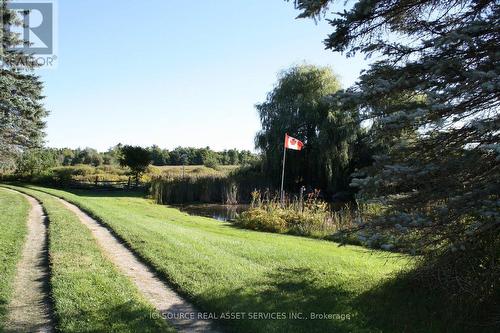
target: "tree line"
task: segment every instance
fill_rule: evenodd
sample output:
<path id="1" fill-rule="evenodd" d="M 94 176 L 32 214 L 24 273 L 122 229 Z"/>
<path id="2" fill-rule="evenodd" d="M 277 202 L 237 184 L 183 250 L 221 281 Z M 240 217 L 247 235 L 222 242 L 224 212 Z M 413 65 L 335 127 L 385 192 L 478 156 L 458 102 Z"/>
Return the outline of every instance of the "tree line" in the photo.
<path id="1" fill-rule="evenodd" d="M 34 175 L 39 174 L 52 167 L 77 165 L 81 164 L 94 166 L 109 165 L 120 165 L 123 148 L 128 147 L 121 144 L 117 144 L 104 152 L 100 152 L 92 148 L 44 148 L 44 147 L 28 149 L 19 154 L 13 165 L 17 173 Z M 210 167 L 215 167 L 218 165 L 245 165 L 255 163 L 259 157 L 255 154 L 247 150 L 232 149 L 220 151 L 215 151 L 209 148 L 178 147 L 172 150 L 163 149 L 155 145 L 149 147 L 143 148 L 147 153 L 151 164 L 156 166 L 175 165 L 204 165 Z"/>
<path id="2" fill-rule="evenodd" d="M 258 160 L 258 155 L 248 150 L 244 150 L 232 149 L 220 151 L 215 151 L 207 147 L 202 148 L 184 147 L 178 147 L 172 150 L 162 149 L 155 145 L 147 148 L 151 155 L 153 165 L 161 166 L 164 165 L 204 165 L 208 166 L 219 165 L 242 165 L 251 164 Z"/>

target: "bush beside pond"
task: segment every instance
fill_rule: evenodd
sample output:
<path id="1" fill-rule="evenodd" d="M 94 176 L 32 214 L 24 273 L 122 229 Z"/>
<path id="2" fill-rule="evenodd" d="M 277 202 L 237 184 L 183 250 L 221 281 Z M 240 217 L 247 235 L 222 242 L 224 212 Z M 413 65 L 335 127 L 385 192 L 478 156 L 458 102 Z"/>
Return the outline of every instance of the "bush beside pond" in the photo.
<path id="1" fill-rule="evenodd" d="M 269 199 L 265 198 L 268 195 L 255 191 L 252 194 L 252 205 L 249 210 L 240 214 L 236 219 L 235 224 L 241 227 L 256 230 L 316 237 L 325 237 L 344 229 L 351 228 L 353 224 L 354 212 L 347 206 L 335 211 L 331 209 L 330 205 L 325 202 L 318 199 L 313 192 L 303 200 L 299 198 L 292 199 L 288 199 L 282 204 L 277 196 Z"/>

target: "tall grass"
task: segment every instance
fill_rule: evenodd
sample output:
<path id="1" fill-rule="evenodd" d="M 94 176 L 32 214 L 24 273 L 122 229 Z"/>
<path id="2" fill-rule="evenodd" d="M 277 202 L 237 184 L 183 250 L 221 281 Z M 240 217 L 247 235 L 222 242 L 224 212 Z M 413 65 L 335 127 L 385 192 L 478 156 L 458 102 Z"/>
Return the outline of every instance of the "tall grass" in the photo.
<path id="1" fill-rule="evenodd" d="M 280 200 L 278 195 L 272 194 L 268 191 L 262 193 L 258 191 L 252 191 L 252 197 L 251 208 L 237 217 L 235 223 L 242 227 L 255 230 L 308 236 L 321 238 L 353 227 L 356 212 L 354 212 L 348 204 L 334 211 L 331 205 L 319 199 L 319 192 L 315 192 L 311 193 L 304 198 L 300 197 L 286 198 L 283 204 Z"/>
<path id="2" fill-rule="evenodd" d="M 235 204 L 240 203 L 249 203 L 251 200 L 251 194 L 254 189 L 264 189 L 268 183 L 266 179 L 259 173 L 246 169 L 239 169 L 234 171 L 206 172 L 192 172 L 183 176 L 180 174 L 163 174 L 156 176 L 151 179 L 151 194 L 154 200 L 160 204 L 176 204 L 200 202 L 207 203 Z"/>
<path id="3" fill-rule="evenodd" d="M 345 244 L 359 245 L 371 248 L 402 252 L 406 252 L 405 245 L 411 237 L 398 235 L 381 231 L 371 235 L 367 234 L 364 228 L 370 221 L 380 215 L 386 207 L 375 203 L 364 203 L 354 202 L 339 204 L 328 203 L 320 199 L 319 191 L 312 192 L 304 197 L 298 196 L 286 196 L 282 204 L 278 193 L 253 191 L 250 209 L 238 215 L 234 221 L 236 225 L 248 229 L 326 239 Z"/>
<path id="4" fill-rule="evenodd" d="M 211 175 L 209 176 L 197 176 L 183 177 L 161 176 L 153 179 L 151 183 L 151 194 L 158 204 L 176 204 L 192 202 L 202 202 L 211 203 L 215 202 L 232 204 L 237 202 L 236 196 L 236 192 L 228 181 L 226 176 Z"/>

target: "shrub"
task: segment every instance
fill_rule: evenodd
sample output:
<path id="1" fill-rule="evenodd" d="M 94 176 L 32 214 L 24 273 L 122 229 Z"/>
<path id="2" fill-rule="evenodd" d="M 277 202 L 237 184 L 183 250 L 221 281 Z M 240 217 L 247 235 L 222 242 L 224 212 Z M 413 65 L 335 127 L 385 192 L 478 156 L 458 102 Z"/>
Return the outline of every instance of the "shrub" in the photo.
<path id="1" fill-rule="evenodd" d="M 280 202 L 277 195 L 272 196 L 268 191 L 263 193 L 254 190 L 251 195 L 252 199 L 251 208 L 247 211 L 240 214 L 236 219 L 235 223 L 241 227 L 256 230 L 316 237 L 322 237 L 329 236 L 338 231 L 347 228 L 351 228 L 353 223 L 353 212 L 348 206 L 338 211 L 332 211 L 330 205 L 325 202 L 318 199 L 319 192 L 312 193 L 304 201 L 300 198 L 295 198 L 291 200 L 287 200 L 284 204 Z"/>
<path id="2" fill-rule="evenodd" d="M 211 156 L 204 160 L 203 165 L 209 168 L 211 168 L 217 170 L 218 166 L 219 165 L 217 161 L 214 157 Z"/>
<path id="3" fill-rule="evenodd" d="M 101 181 L 124 181 L 128 179 L 127 170 L 112 166 L 104 166 L 94 167 L 87 165 L 76 165 L 74 166 L 66 166 L 53 168 L 50 170 L 49 177 L 43 180 L 46 182 L 54 183 L 60 186 L 68 185 L 72 181 L 76 181 L 86 183 L 94 182 L 97 179 Z M 32 179 L 32 181 L 37 181 L 36 179 Z"/>
<path id="4" fill-rule="evenodd" d="M 279 212 L 275 211 L 268 211 L 262 208 L 254 208 L 242 213 L 240 217 L 237 218 L 236 223 L 245 228 L 256 230 L 274 232 L 280 233 L 284 233 L 288 231 L 287 225 L 287 221 L 283 218 Z"/>

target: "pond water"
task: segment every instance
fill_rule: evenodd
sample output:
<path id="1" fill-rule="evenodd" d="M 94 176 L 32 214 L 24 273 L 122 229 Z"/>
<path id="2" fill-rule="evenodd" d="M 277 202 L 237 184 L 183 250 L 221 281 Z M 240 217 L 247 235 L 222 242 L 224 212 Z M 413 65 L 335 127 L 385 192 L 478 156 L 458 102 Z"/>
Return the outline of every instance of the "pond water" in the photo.
<path id="1" fill-rule="evenodd" d="M 249 205 L 232 205 L 210 204 L 192 204 L 188 205 L 177 205 L 173 206 L 191 215 L 201 216 L 213 218 L 220 221 L 230 221 L 235 219 L 236 215 L 249 209 Z"/>

